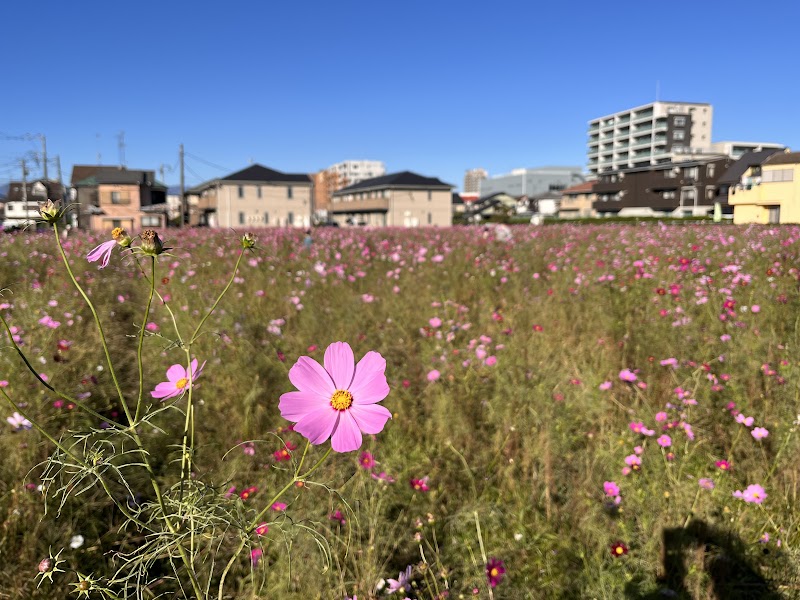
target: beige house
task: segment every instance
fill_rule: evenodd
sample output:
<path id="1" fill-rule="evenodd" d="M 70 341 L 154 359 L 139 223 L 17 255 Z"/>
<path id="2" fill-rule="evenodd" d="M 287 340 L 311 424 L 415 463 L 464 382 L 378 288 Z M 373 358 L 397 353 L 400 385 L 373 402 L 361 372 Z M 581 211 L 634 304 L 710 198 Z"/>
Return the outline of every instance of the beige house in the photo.
<path id="1" fill-rule="evenodd" d="M 313 208 L 312 182 L 308 175 L 284 173 L 255 164 L 222 178 L 209 181 L 187 191 L 191 224 L 228 228 L 278 227 L 310 227 Z"/>
<path id="2" fill-rule="evenodd" d="M 772 154 L 759 165 L 750 166 L 738 182 L 729 189 L 728 202 L 733 208 L 733 219 L 735 224 L 756 223 L 767 224 L 790 223 L 800 223 L 800 152 L 786 152 Z"/>
<path id="3" fill-rule="evenodd" d="M 595 217 L 597 213 L 593 210 L 592 203 L 597 200 L 597 196 L 593 191 L 594 181 L 586 181 L 562 190 L 562 192 L 558 214 L 559 218 L 564 219 L 569 219 L 591 217 Z"/>
<path id="4" fill-rule="evenodd" d="M 426 177 L 408 171 L 404 171 L 374 178 L 367 179 L 333 193 L 330 211 L 335 221 L 342 225 L 392 226 L 399 227 L 437 226 L 452 226 L 452 185 L 443 182 L 436 178 Z"/>
<path id="5" fill-rule="evenodd" d="M 72 197 L 78 204 L 77 219 L 75 225 L 97 231 L 109 231 L 116 227 L 123 227 L 129 232 L 138 232 L 146 228 L 157 228 L 166 226 L 166 197 L 167 187 L 155 180 L 154 171 L 140 170 L 130 170 L 120 167 L 76 165 L 73 169 Z"/>

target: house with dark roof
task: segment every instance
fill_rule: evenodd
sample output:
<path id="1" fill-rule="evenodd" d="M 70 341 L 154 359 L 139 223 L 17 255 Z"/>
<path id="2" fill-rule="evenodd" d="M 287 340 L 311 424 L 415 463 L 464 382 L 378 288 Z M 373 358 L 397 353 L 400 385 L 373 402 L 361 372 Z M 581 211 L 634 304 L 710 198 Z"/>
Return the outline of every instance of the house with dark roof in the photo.
<path id="1" fill-rule="evenodd" d="M 255 163 L 246 168 L 221 178 L 210 180 L 187 191 L 190 224 L 217 227 L 272 227 L 277 226 L 310 227 L 313 210 L 313 183 L 308 174 L 295 174 L 285 173 Z"/>
<path id="2" fill-rule="evenodd" d="M 454 186 L 433 177 L 427 177 L 408 171 L 403 171 L 361 181 L 335 192 L 332 197 L 331 212 L 335 221 L 342 225 L 394 226 L 403 227 L 432 226 L 452 226 L 452 190 Z"/>
<path id="3" fill-rule="evenodd" d="M 116 227 L 122 227 L 131 232 L 137 232 L 146 228 L 167 226 L 166 186 L 155 179 L 155 171 L 132 169 L 113 166 L 91 165 L 75 165 L 71 177 L 71 192 L 73 200 L 77 205 L 75 225 L 79 227 L 99 231 L 111 230 Z"/>
<path id="4" fill-rule="evenodd" d="M 770 148 L 758 151 L 747 152 L 739 158 L 723 173 L 718 182 L 719 188 L 719 197 L 720 201 L 723 205 L 723 211 L 732 215 L 733 209 L 729 202 L 730 195 L 735 195 L 737 191 L 749 185 L 753 185 L 750 179 L 751 168 L 760 166 L 765 160 L 774 154 L 781 151 L 781 149 Z"/>
<path id="5" fill-rule="evenodd" d="M 768 156 L 759 164 L 752 164 L 753 158 L 727 177 L 732 180 L 739 174 L 739 179 L 731 185 L 728 197 L 729 204 L 733 207 L 733 219 L 735 224 L 756 223 L 767 224 L 800 223 L 800 152 L 787 151 L 774 153 Z"/>
<path id="6" fill-rule="evenodd" d="M 503 192 L 496 192 L 479 198 L 475 202 L 471 203 L 465 212 L 466 218 L 468 222 L 476 223 L 498 217 L 510 217 L 519 213 L 521 209 L 521 200 Z M 527 209 L 527 202 L 525 202 L 525 209 Z"/>
<path id="7" fill-rule="evenodd" d="M 65 196 L 65 190 L 63 185 L 57 181 L 41 179 L 24 183 L 17 181 L 11 181 L 8 187 L 7 197 L 0 222 L 5 228 L 14 227 L 25 227 L 30 226 L 41 220 L 38 206 L 48 200 L 63 200 Z"/>

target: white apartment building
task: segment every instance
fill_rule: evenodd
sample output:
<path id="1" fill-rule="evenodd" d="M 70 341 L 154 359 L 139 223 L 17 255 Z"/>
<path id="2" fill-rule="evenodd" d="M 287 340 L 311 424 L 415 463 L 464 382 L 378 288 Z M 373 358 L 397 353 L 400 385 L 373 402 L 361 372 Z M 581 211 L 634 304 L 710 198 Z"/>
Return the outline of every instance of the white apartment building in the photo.
<path id="1" fill-rule="evenodd" d="M 588 128 L 587 170 L 593 177 L 604 171 L 632 168 L 670 162 L 678 155 L 690 155 L 697 151 L 710 152 L 713 110 L 709 103 L 698 103 L 659 101 L 625 110 L 589 121 Z"/>
<path id="2" fill-rule="evenodd" d="M 344 185 L 351 185 L 362 181 L 368 179 L 382 176 L 386 174 L 386 168 L 384 163 L 380 161 L 368 160 L 348 160 L 334 164 L 325 170 L 337 174 Z"/>

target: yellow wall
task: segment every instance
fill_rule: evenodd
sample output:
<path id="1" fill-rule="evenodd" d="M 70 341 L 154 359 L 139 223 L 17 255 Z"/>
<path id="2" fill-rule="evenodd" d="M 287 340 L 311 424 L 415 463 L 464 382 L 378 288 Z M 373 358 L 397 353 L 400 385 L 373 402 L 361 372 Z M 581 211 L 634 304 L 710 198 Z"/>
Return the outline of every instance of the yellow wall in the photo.
<path id="1" fill-rule="evenodd" d="M 749 189 L 742 189 L 736 190 L 735 194 L 729 194 L 729 202 L 734 208 L 734 223 L 738 224 L 747 223 L 768 223 L 768 206 L 780 206 L 780 223 L 800 223 L 800 164 L 783 164 L 779 165 L 762 165 L 762 180 L 765 172 L 791 169 L 793 173 L 793 182 L 771 182 L 754 185 Z"/>

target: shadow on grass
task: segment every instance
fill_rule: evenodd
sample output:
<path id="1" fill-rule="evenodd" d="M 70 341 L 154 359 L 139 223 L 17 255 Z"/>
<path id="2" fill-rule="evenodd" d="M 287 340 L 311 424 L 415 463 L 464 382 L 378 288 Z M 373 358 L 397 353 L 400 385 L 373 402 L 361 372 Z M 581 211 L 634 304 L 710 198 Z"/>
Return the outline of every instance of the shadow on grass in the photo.
<path id="1" fill-rule="evenodd" d="M 685 600 L 700 598 L 713 598 L 721 600 L 780 600 L 782 596 L 754 569 L 746 558 L 744 545 L 740 538 L 732 533 L 711 526 L 702 521 L 693 521 L 685 528 L 665 529 L 663 533 L 662 572 L 658 579 L 659 589 L 653 592 L 643 593 L 635 589 L 635 583 L 630 584 L 626 590 L 626 597 L 632 600 L 662 600 L 666 598 Z M 696 596 L 688 589 L 686 579 L 688 573 L 687 564 L 691 552 L 698 562 L 702 561 L 702 568 L 710 582 L 709 588 Z"/>

